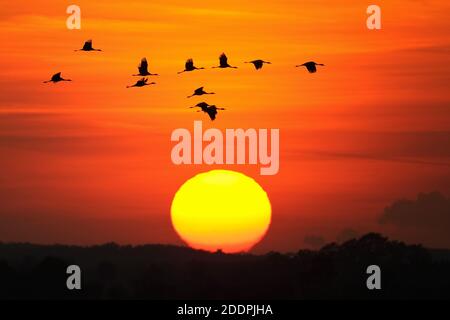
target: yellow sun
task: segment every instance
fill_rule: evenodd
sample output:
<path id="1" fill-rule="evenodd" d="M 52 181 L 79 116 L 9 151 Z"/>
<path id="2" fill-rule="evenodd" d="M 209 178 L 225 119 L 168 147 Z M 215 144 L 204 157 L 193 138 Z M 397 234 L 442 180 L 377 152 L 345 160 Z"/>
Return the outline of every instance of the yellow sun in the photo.
<path id="1" fill-rule="evenodd" d="M 215 170 L 199 174 L 185 182 L 177 192 L 172 202 L 171 211 L 172 224 L 180 237 L 193 248 L 211 251 L 221 250 L 228 253 L 246 251 L 259 242 L 268 230 L 271 219 L 271 205 L 266 193 L 256 181 L 243 174 L 237 172 L 224 170 Z"/>

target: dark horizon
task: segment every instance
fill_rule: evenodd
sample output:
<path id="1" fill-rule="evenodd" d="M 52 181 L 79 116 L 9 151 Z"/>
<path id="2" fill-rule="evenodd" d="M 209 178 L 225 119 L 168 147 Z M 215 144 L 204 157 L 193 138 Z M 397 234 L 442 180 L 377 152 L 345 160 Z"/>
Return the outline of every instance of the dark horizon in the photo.
<path id="1" fill-rule="evenodd" d="M 255 252 L 253 248 L 247 251 L 243 251 L 234 253 L 225 253 L 221 250 L 211 251 L 193 248 L 186 244 L 160 243 L 121 243 L 114 241 L 108 241 L 99 243 L 87 244 L 55 243 L 46 243 L 30 242 L 26 241 L 22 242 L 15 242 L 1 241 L 0 239 L 0 245 L 13 246 L 28 246 L 44 248 L 52 247 L 67 248 L 77 248 L 90 249 L 102 247 L 107 247 L 111 246 L 115 247 L 137 249 L 135 248 L 150 247 L 161 247 L 187 249 L 189 250 L 211 254 L 215 254 L 219 252 L 226 255 L 244 255 L 263 256 L 273 253 L 277 253 L 285 255 L 296 254 L 295 250 L 284 251 L 280 250 L 271 250 L 263 252 Z M 341 245 L 347 242 L 357 240 L 369 234 L 378 234 L 386 238 L 390 241 L 402 243 L 413 246 L 419 246 L 431 251 L 450 250 L 450 247 L 430 247 L 418 242 L 410 242 L 392 238 L 374 231 L 372 232 L 368 232 L 357 237 L 348 239 L 343 241 L 333 241 L 327 242 L 315 248 L 311 245 L 300 246 L 297 251 L 307 250 L 312 251 L 319 251 L 323 248 L 334 244 L 337 245 Z"/>
<path id="2" fill-rule="evenodd" d="M 434 250 L 390 240 L 378 234 L 371 233 L 341 244 L 329 244 L 318 250 L 300 250 L 296 253 L 286 254 L 271 252 L 264 255 L 211 253 L 184 247 L 165 245 L 123 246 L 112 244 L 91 247 L 63 246 L 39 246 L 28 244 L 0 244 L 0 281 L 4 284 L 0 289 L 0 299 L 189 299 L 231 299 L 235 300 L 248 299 L 294 300 L 299 299 L 341 299 L 345 298 L 360 299 L 450 298 L 450 250 Z M 82 290 L 69 291 L 66 287 L 67 269 L 69 265 L 78 265 L 82 271 Z M 382 270 L 382 290 L 367 290 L 366 283 L 367 276 L 366 267 L 377 264 Z"/>

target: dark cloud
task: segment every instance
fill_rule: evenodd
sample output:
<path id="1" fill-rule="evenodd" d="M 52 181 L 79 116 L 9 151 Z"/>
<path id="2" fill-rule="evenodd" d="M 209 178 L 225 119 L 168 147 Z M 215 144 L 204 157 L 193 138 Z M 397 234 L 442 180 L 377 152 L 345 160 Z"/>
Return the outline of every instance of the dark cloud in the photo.
<path id="1" fill-rule="evenodd" d="M 424 228 L 450 230 L 450 198 L 438 192 L 433 192 L 429 193 L 420 193 L 416 200 L 399 200 L 384 209 L 384 211 L 379 220 L 379 224 L 391 224 L 401 227 Z"/>
<path id="2" fill-rule="evenodd" d="M 394 233 L 400 238 L 421 243 L 428 246 L 445 247 L 450 245 L 450 198 L 438 192 L 432 192 L 430 193 L 420 193 L 415 200 L 410 200 L 404 199 L 396 201 L 386 208 L 379 218 L 379 224 L 387 228 L 394 227 Z"/>

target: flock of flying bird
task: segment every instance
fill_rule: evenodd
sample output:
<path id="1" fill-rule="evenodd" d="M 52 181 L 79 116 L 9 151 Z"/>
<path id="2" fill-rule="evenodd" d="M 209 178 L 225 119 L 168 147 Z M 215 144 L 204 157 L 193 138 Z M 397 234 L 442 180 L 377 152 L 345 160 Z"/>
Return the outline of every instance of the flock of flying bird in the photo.
<path id="1" fill-rule="evenodd" d="M 148 76 L 159 76 L 156 74 L 149 72 L 147 59 L 143 57 L 138 67 L 138 74 L 134 74 L 133 76 L 143 77 L 134 84 L 126 87 L 128 88 L 137 87 L 142 87 L 157 84 L 154 82 L 148 82 Z M 210 118 L 213 122 L 216 118 L 218 110 L 225 110 L 225 108 L 219 108 L 214 105 L 210 105 L 204 101 L 190 108 L 200 108 L 199 112 L 204 112 L 209 115 Z M 313 61 L 309 61 L 300 65 L 296 65 L 296 67 L 305 67 L 309 73 L 315 73 L 317 70 L 317 66 L 324 66 L 324 64 L 320 64 Z M 219 65 L 211 68 L 232 68 L 237 69 L 237 66 L 232 66 L 228 63 L 228 59 L 224 52 L 219 56 Z M 182 73 L 205 69 L 204 67 L 195 67 L 193 59 L 188 59 L 185 64 L 185 69 L 177 73 L 182 75 Z M 252 63 L 257 71 L 263 68 L 264 64 L 272 64 L 270 62 L 259 59 L 257 60 L 249 61 L 244 63 Z M 93 51 L 102 51 L 102 50 L 93 48 L 92 40 L 89 40 L 84 43 L 83 48 L 74 51 L 84 51 L 88 52 Z M 43 82 L 48 84 L 49 82 L 56 83 L 64 81 L 73 81 L 69 79 L 65 79 L 61 76 L 61 72 L 60 72 L 53 75 L 50 80 Z M 204 87 L 197 88 L 193 94 L 187 97 L 188 98 L 199 96 L 215 94 L 214 92 L 208 92 L 204 91 Z"/>

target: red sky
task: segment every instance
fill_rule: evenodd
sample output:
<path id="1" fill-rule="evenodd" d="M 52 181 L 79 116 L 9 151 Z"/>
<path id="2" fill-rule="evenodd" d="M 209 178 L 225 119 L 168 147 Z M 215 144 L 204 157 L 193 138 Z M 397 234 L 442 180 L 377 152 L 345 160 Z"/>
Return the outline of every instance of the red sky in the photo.
<path id="1" fill-rule="evenodd" d="M 226 168 L 243 172 L 257 180 L 267 192 L 273 204 L 273 223 L 266 238 L 254 249 L 258 252 L 296 250 L 304 245 L 305 236 L 318 235 L 332 242 L 343 229 L 351 228 L 361 233 L 373 230 L 435 246 L 450 245 L 437 238 L 409 238 L 407 231 L 382 229 L 376 221 L 385 206 L 400 198 L 413 198 L 420 192 L 438 191 L 450 194 L 450 99 L 448 92 L 450 70 L 449 1 L 377 1 L 382 9 L 382 31 L 369 31 L 365 26 L 367 1 L 227 1 L 160 1 L 77 1 L 82 13 L 82 30 L 67 30 L 65 26 L 67 1 L 34 1 L 26 5 L 2 0 L 0 4 L 0 206 L 0 241 L 89 244 L 111 241 L 122 243 L 181 243 L 170 224 L 169 205 L 176 190 L 185 180 L 199 172 L 218 167 L 174 166 L 170 159 L 170 133 L 177 128 L 192 128 L 193 120 L 202 119 L 205 127 L 230 128 L 279 128 L 281 132 L 280 173 L 275 176 L 259 176 L 259 167 L 230 166 Z M 185 99 L 193 90 L 202 85 L 218 94 L 204 100 L 227 108 L 213 125 L 202 115 L 186 108 L 204 99 Z M 141 57 L 148 57 L 151 71 L 161 74 L 157 86 L 134 90 L 124 88 L 137 80 L 132 76 Z M 224 50 L 237 70 L 206 70 L 177 76 L 187 58 L 194 58 L 198 66 L 213 67 Z M 313 59 L 326 65 L 313 75 L 293 66 Z M 41 83 L 59 70 L 74 82 L 54 85 Z M 258 58 L 270 60 L 273 64 L 258 72 L 242 62 Z M 103 53 L 74 52 L 90 37 Z"/>

